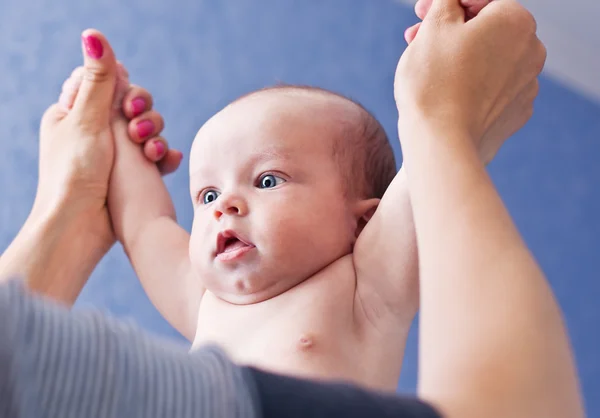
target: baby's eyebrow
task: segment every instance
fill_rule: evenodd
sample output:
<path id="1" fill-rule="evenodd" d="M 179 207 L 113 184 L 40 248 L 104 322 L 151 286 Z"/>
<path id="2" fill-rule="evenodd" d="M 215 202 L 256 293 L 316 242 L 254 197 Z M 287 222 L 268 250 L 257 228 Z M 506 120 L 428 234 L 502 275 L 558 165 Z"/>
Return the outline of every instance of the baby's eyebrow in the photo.
<path id="1" fill-rule="evenodd" d="M 211 174 L 209 173 L 211 172 L 204 167 L 201 167 L 192 172 L 189 174 L 189 178 L 191 179 L 199 177 L 206 177 L 207 174 Z"/>
<path id="2" fill-rule="evenodd" d="M 263 162 L 274 160 L 288 160 L 291 158 L 291 154 L 288 150 L 283 147 L 275 146 L 263 149 L 251 155 L 247 162 L 251 165 Z"/>
<path id="3" fill-rule="evenodd" d="M 284 147 L 276 146 L 265 148 L 250 155 L 250 156 L 246 161 L 245 165 L 251 167 L 257 164 L 264 163 L 275 160 L 288 161 L 291 159 L 291 152 Z M 190 174 L 189 178 L 192 180 L 199 178 L 207 178 L 213 173 L 205 167 L 200 167 Z"/>

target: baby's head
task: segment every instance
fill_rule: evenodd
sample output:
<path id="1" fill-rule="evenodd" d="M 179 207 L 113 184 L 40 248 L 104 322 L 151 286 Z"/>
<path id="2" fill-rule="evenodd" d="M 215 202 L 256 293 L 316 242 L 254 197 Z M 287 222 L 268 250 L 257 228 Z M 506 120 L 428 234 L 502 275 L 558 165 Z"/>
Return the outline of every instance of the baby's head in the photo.
<path id="1" fill-rule="evenodd" d="M 394 155 L 383 128 L 364 108 L 349 99 L 321 89 L 292 86 L 278 86 L 249 94 L 237 100 L 212 117 L 199 131 L 192 147 L 190 159 L 190 189 L 195 212 L 190 244 L 190 257 L 193 268 L 205 287 L 220 298 L 236 304 L 256 303 L 279 295 L 318 272 L 336 260 L 350 253 L 358 235 L 375 210 L 380 199 L 396 173 Z"/>

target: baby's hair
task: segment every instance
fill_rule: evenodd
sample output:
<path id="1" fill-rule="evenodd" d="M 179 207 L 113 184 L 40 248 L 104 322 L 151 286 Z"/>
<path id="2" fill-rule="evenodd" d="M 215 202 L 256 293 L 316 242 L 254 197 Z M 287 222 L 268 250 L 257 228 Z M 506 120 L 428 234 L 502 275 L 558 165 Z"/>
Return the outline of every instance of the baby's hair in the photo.
<path id="1" fill-rule="evenodd" d="M 236 102 L 244 98 L 261 92 L 278 91 L 299 91 L 318 94 L 338 98 L 356 107 L 360 116 L 356 118 L 345 118 L 342 134 L 333 141 L 333 154 L 337 161 L 344 181 L 347 194 L 354 197 L 365 198 L 382 198 L 385 192 L 396 174 L 396 164 L 394 154 L 383 126 L 369 111 L 358 102 L 338 93 L 318 87 L 299 85 L 279 84 L 251 92 L 238 98 Z"/>

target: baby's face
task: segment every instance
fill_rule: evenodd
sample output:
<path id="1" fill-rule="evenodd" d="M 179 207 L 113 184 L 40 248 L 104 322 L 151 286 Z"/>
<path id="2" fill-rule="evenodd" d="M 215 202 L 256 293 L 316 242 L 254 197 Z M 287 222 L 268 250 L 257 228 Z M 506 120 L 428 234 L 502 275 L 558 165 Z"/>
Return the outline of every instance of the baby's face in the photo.
<path id="1" fill-rule="evenodd" d="M 280 294 L 313 275 L 335 260 L 351 252 L 356 226 L 351 203 L 345 196 L 338 165 L 332 155 L 332 138 L 335 133 L 327 102 L 330 98 L 278 92 L 263 92 L 246 98 L 224 109 L 205 124 L 195 138 L 190 157 L 190 188 L 195 211 L 189 251 L 193 269 L 205 287 L 220 298 L 236 304 L 256 303 Z"/>

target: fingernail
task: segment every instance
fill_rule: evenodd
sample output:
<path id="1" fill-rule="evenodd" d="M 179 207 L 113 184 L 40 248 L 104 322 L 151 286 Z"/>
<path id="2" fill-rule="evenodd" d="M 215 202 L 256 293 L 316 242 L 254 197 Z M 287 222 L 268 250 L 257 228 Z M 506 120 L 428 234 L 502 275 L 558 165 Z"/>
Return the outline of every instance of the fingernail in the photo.
<path id="1" fill-rule="evenodd" d="M 92 35 L 86 36 L 81 36 L 88 56 L 93 59 L 100 59 L 103 54 L 103 47 L 101 41 L 96 37 Z"/>
<path id="2" fill-rule="evenodd" d="M 142 113 L 146 108 L 146 104 L 144 99 L 140 97 L 136 98 L 131 101 L 131 105 L 133 112 L 133 116 L 136 116 Z"/>
<path id="3" fill-rule="evenodd" d="M 138 123 L 137 124 L 137 129 L 138 135 L 140 138 L 144 138 L 148 136 L 153 133 L 155 127 L 153 122 L 149 120 L 145 120 Z"/>
<path id="4" fill-rule="evenodd" d="M 165 149 L 164 144 L 160 141 L 155 141 L 155 143 L 154 143 L 157 154 L 158 157 L 162 157 L 165 151 Z"/>

